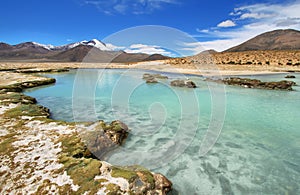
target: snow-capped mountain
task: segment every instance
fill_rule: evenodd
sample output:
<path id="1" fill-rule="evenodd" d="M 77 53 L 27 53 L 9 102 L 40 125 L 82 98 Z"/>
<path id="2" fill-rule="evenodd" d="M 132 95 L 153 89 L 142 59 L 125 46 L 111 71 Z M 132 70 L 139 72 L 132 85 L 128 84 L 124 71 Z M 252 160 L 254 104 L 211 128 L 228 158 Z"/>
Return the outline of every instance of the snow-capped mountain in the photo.
<path id="1" fill-rule="evenodd" d="M 42 47 L 48 50 L 51 50 L 55 48 L 56 47 L 50 44 L 47 45 L 38 43 L 36 42 L 31 42 L 32 44 L 37 46 Z"/>
<path id="2" fill-rule="evenodd" d="M 99 49 L 103 51 L 114 51 L 111 48 L 107 47 L 108 46 L 104 43 L 96 39 L 93 39 L 89 41 L 83 40 L 85 41 L 77 42 L 61 46 L 57 46 L 50 49 L 55 50 L 66 50 L 74 48 L 80 45 L 91 46 L 92 46 Z"/>
<path id="3" fill-rule="evenodd" d="M 90 54 L 91 61 L 96 62 L 107 62 L 113 59 L 114 62 L 135 62 L 149 60 L 160 59 L 164 59 L 167 57 L 163 56 L 151 55 L 143 53 L 127 53 L 123 51 L 124 47 L 120 47 L 110 44 L 106 44 L 96 39 L 93 39 L 89 41 L 83 41 L 75 43 L 65 45 L 61 46 L 57 46 L 41 44 L 36 42 L 26 42 L 15 45 L 11 45 L 4 43 L 0 43 L 0 61 L 9 60 L 22 60 L 46 61 L 65 62 L 80 62 L 84 59 L 86 55 Z"/>
<path id="4" fill-rule="evenodd" d="M 103 51 L 114 51 L 114 49 L 113 48 L 108 46 L 104 43 L 99 40 L 95 39 L 93 39 L 89 41 L 84 40 L 84 41 L 77 42 L 65 45 L 59 46 L 54 46 L 50 44 L 46 45 L 47 44 L 42 44 L 35 42 L 27 42 L 27 44 L 30 44 L 35 47 L 39 48 L 43 48 L 49 50 L 59 51 L 63 51 L 74 48 L 80 45 L 91 46 L 92 46 L 99 49 Z"/>

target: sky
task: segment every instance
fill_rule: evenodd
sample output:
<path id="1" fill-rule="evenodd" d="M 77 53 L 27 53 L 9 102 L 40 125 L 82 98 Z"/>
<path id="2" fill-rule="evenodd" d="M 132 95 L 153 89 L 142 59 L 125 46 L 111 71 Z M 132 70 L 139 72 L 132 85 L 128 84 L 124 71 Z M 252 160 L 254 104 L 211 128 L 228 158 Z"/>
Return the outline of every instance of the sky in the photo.
<path id="1" fill-rule="evenodd" d="M 156 25 L 180 31 L 190 37 L 186 42 L 180 41 L 181 51 L 185 51 L 189 54 L 195 54 L 207 49 L 214 49 L 218 51 L 222 51 L 245 41 L 264 32 L 279 29 L 293 29 L 300 30 L 300 0 L 250 0 L 246 1 L 238 0 L 227 1 L 223 0 L 212 0 L 208 1 L 194 0 L 42 0 L 2 0 L 0 4 L 0 42 L 4 42 L 12 45 L 28 41 L 33 41 L 43 44 L 62 45 L 95 38 L 101 40 L 114 41 L 108 38 L 116 33 L 122 36 L 121 32 L 127 29 L 147 25 Z M 125 43 L 109 43 L 116 49 L 123 49 L 128 52 L 134 53 L 141 52 L 159 53 L 173 56 L 172 48 L 160 45 L 159 41 L 154 42 L 139 40 L 135 37 L 134 41 Z M 154 33 L 162 40 L 170 40 L 168 29 L 162 35 L 159 28 Z M 144 37 L 137 33 L 136 37 Z M 130 36 L 123 38 L 129 40 Z"/>

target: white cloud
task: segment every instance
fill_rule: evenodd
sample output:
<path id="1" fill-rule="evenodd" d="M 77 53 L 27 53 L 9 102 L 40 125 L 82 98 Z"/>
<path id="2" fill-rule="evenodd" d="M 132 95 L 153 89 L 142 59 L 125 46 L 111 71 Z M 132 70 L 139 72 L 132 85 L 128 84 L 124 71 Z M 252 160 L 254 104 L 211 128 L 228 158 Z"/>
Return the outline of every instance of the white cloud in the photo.
<path id="1" fill-rule="evenodd" d="M 220 27 L 216 32 L 215 27 L 210 28 L 209 32 L 202 30 L 196 29 L 196 31 L 205 35 L 215 38 L 215 40 L 211 41 L 201 41 L 194 45 L 194 47 L 190 46 L 185 49 L 196 53 L 200 51 L 200 46 L 206 49 L 214 49 L 218 51 L 222 51 L 239 44 L 262 33 L 282 28 L 289 28 L 293 29 L 300 30 L 300 0 L 291 3 L 269 4 L 256 4 L 235 8 L 229 15 L 232 17 L 231 20 L 236 22 L 237 26 L 233 29 L 228 29 L 224 30 Z M 206 37 L 204 36 L 196 36 L 199 37 Z"/>
<path id="2" fill-rule="evenodd" d="M 187 43 L 183 49 L 187 51 L 190 51 L 192 55 L 194 55 L 206 50 L 213 49 L 217 51 L 222 51 L 228 48 L 228 46 L 232 47 L 242 42 L 241 41 L 238 37 L 237 39 L 220 39 L 212 41 L 207 41 L 191 43 Z"/>
<path id="3" fill-rule="evenodd" d="M 300 22 L 300 18 L 286 18 L 288 19 L 284 19 L 276 21 L 276 26 L 280 27 L 284 27 L 298 24 Z"/>
<path id="4" fill-rule="evenodd" d="M 120 46 L 116 46 L 110 43 L 107 43 L 105 44 L 107 48 L 114 51 L 121 50 L 125 49 L 127 47 Z"/>
<path id="5" fill-rule="evenodd" d="M 152 55 L 153 54 L 159 54 L 163 55 L 172 56 L 172 53 L 168 51 L 167 51 L 159 46 L 151 45 L 138 44 L 134 44 L 125 49 L 124 51 L 128 53 L 144 53 Z"/>
<path id="6" fill-rule="evenodd" d="M 92 5 L 97 7 L 97 9 L 106 14 L 125 14 L 129 13 L 136 14 L 142 14 L 149 13 L 155 10 L 160 9 L 165 5 L 168 4 L 178 4 L 177 0 L 84 0 L 84 4 L 88 5 Z"/>
<path id="7" fill-rule="evenodd" d="M 258 13 L 243 13 L 245 14 L 241 14 L 240 19 L 249 19 L 247 18 L 260 19 L 273 17 L 276 15 L 272 14 Z"/>
<path id="8" fill-rule="evenodd" d="M 224 21 L 218 24 L 217 26 L 220 27 L 226 27 L 224 28 L 229 27 L 233 27 L 237 25 L 231 20 L 227 20 L 225 21 Z"/>

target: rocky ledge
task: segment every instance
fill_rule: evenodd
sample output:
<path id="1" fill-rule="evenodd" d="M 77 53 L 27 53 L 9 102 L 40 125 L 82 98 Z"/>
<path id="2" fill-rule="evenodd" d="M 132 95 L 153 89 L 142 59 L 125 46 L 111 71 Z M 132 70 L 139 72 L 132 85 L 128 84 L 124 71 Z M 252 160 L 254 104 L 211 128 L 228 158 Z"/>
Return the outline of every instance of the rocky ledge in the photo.
<path id="1" fill-rule="evenodd" d="M 92 122 L 88 123 L 70 123 L 49 119 L 49 109 L 36 104 L 36 100 L 21 93 L 20 90 L 26 88 L 55 82 L 55 80 L 31 75 L 25 75 L 17 73 L 8 72 L 0 75 L 0 157 L 1 161 L 0 172 L 0 184 L 1 182 L 0 194 L 165 194 L 171 190 L 172 183 L 161 174 L 153 173 L 146 169 L 140 166 L 132 166 L 124 167 L 114 166 L 101 160 L 102 156 L 106 153 L 121 145 L 127 137 L 129 129 L 125 124 L 120 121 L 114 121 L 108 124 L 103 121 Z"/>
<path id="2" fill-rule="evenodd" d="M 229 85 L 240 86 L 246 88 L 269 89 L 267 90 L 286 90 L 291 91 L 292 89 L 293 91 L 292 86 L 296 85 L 296 83 L 292 81 L 286 81 L 286 80 L 275 82 L 264 82 L 260 80 L 256 79 L 242 78 L 236 77 L 232 77 L 230 78 L 226 78 L 222 80 L 215 80 L 208 78 L 205 80 L 208 81 L 222 82 L 225 84 Z"/>
<path id="3" fill-rule="evenodd" d="M 24 68 L 22 69 L 15 69 L 14 72 L 19 73 L 52 73 L 67 72 L 69 71 L 69 69 L 63 68 L 54 69 L 38 68 Z"/>

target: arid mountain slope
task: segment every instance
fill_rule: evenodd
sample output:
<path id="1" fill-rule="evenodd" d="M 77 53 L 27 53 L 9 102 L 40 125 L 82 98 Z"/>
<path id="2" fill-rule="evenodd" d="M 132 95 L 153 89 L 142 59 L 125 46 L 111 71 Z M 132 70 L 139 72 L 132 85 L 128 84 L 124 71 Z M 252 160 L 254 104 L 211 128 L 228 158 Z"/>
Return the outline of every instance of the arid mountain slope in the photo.
<path id="1" fill-rule="evenodd" d="M 223 52 L 237 52 L 248 51 L 275 50 L 296 50 L 300 49 L 300 31 L 289 29 L 285 30 L 276 30 L 269 32 L 264 33 L 253 38 L 239 45 L 226 50 Z"/>

